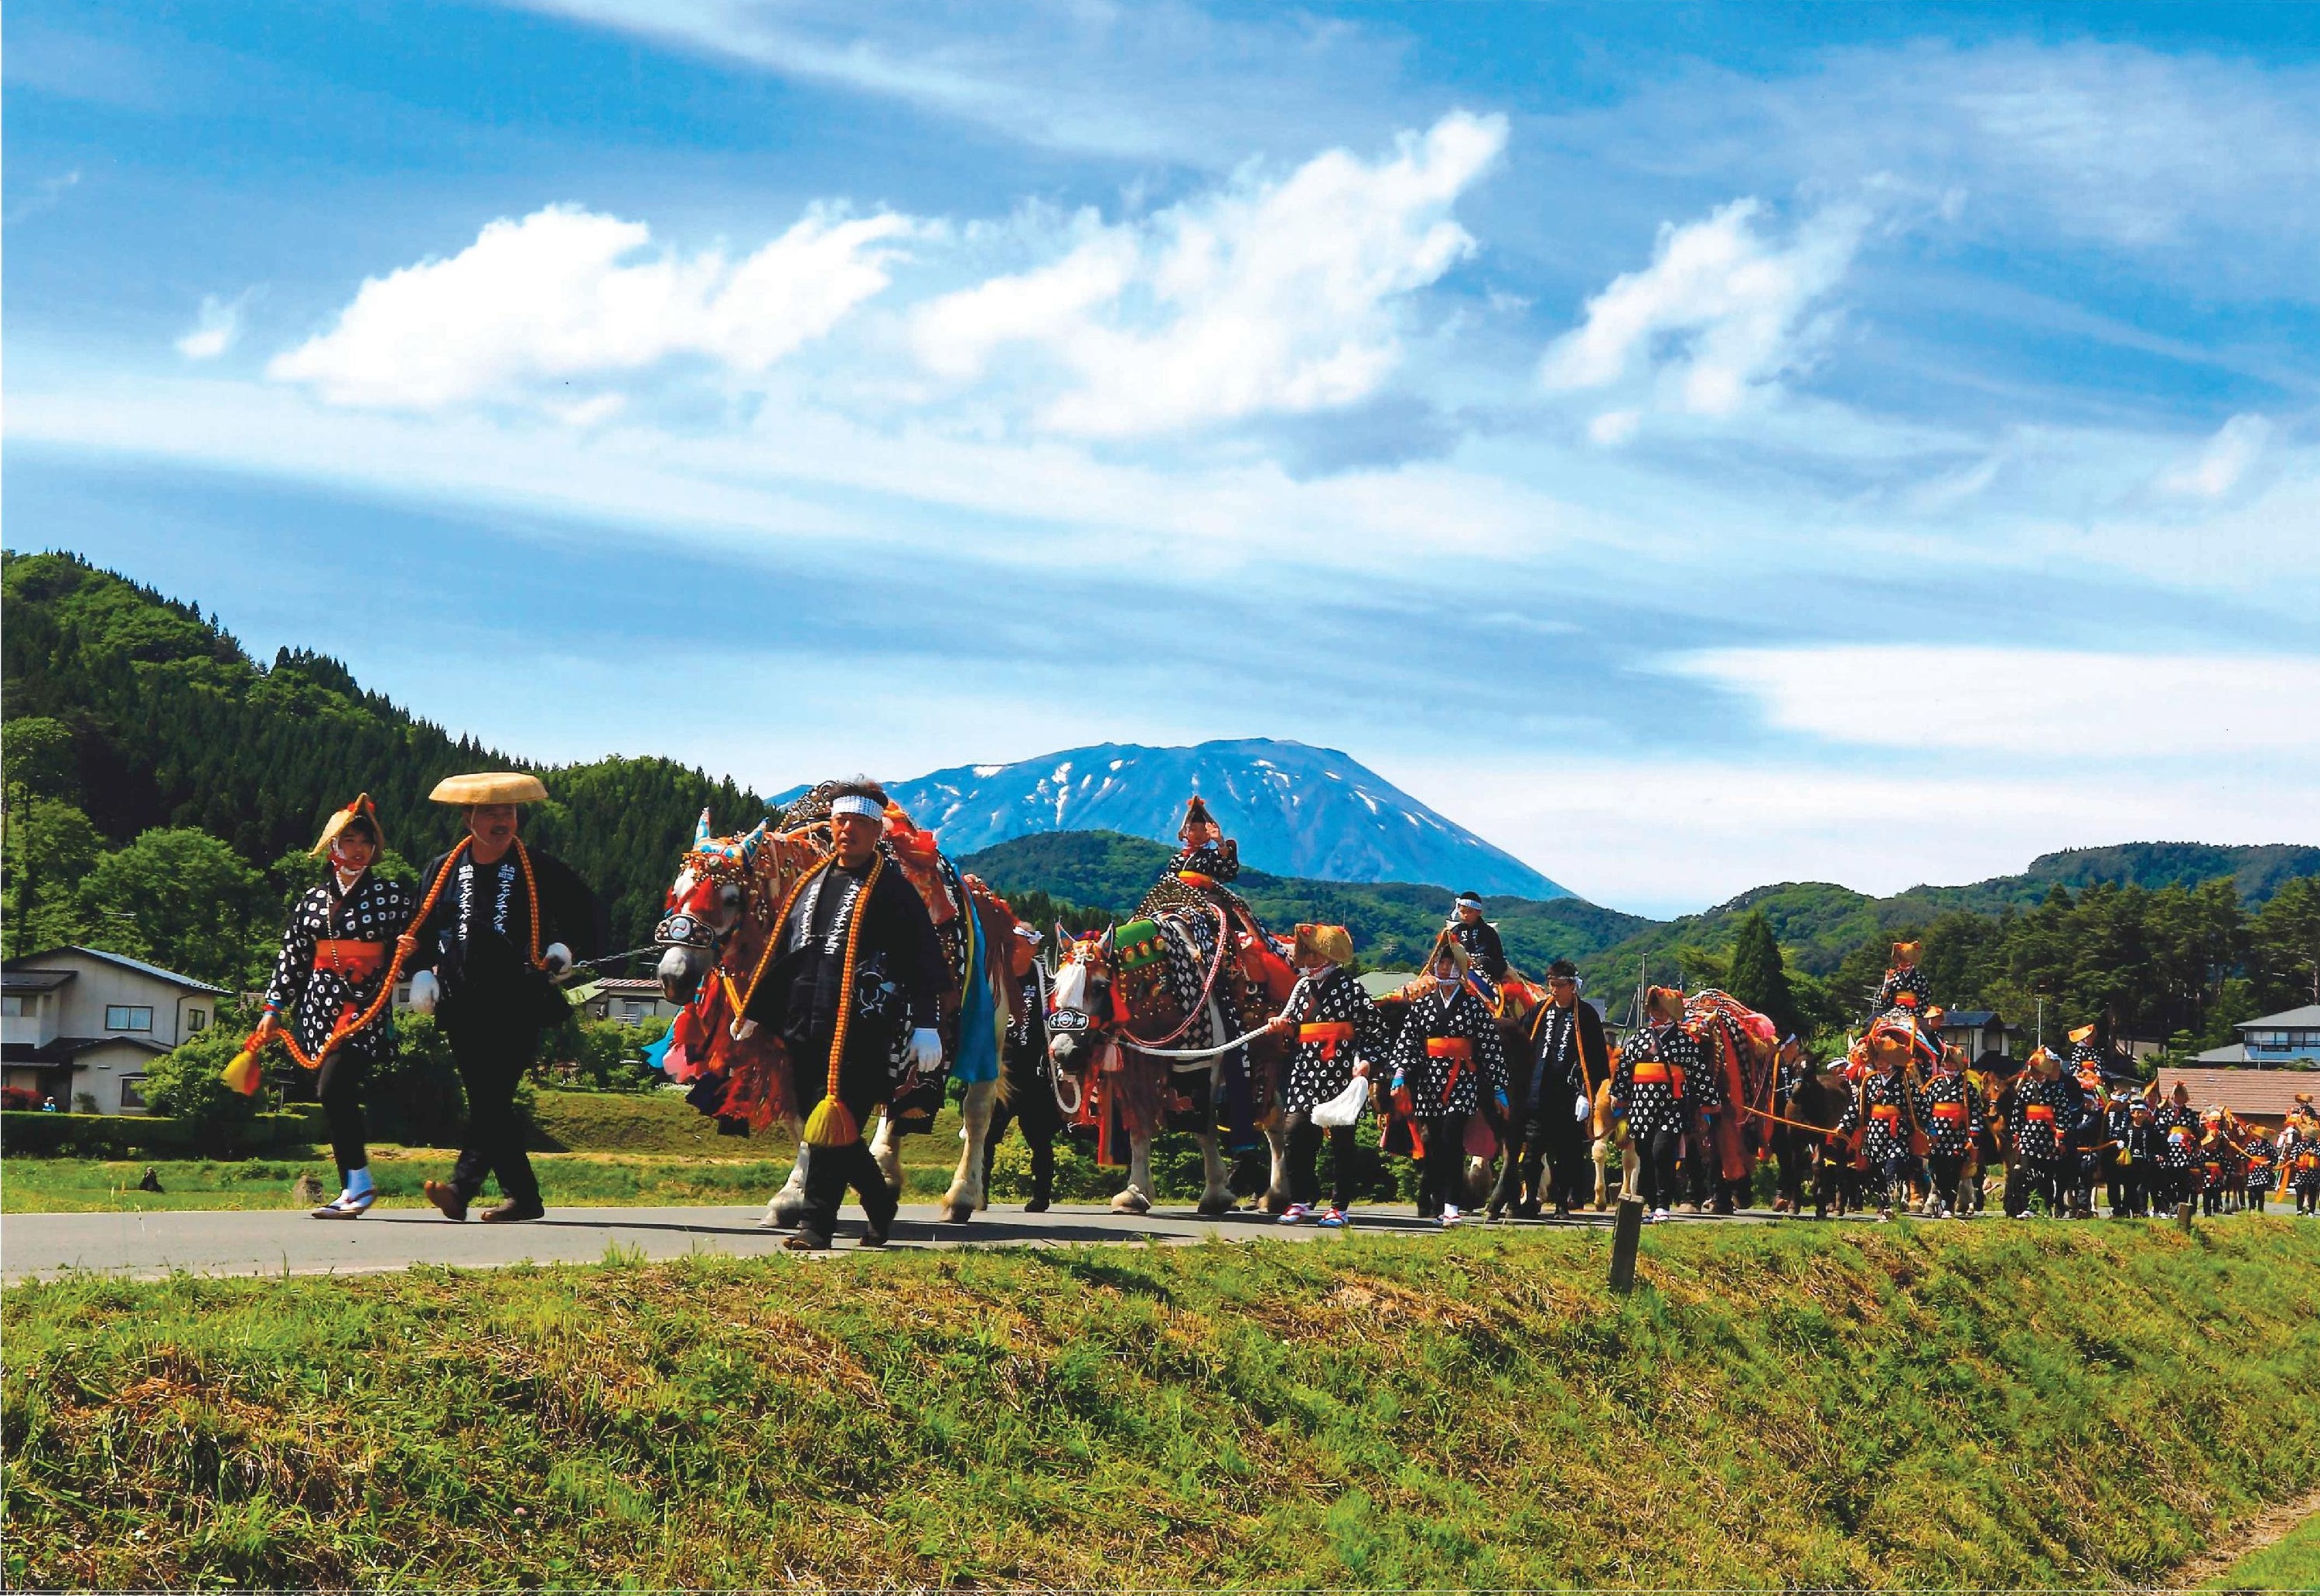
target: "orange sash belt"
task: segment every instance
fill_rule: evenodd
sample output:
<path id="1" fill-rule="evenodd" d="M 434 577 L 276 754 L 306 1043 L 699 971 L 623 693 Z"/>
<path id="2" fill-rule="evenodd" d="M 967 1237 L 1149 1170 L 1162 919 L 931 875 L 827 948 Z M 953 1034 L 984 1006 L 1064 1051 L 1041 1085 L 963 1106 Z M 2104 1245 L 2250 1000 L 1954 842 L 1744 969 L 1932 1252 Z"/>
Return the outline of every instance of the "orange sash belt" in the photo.
<path id="1" fill-rule="evenodd" d="M 350 939 L 328 939 L 316 942 L 313 967 L 316 971 L 332 971 L 355 983 L 365 982 L 376 975 L 384 966 L 389 950 L 387 943 Z"/>
<path id="2" fill-rule="evenodd" d="M 1177 872 L 1177 879 L 1198 889 L 1208 889 L 1219 885 L 1213 878 L 1201 872 L 1187 870 Z"/>
<path id="3" fill-rule="evenodd" d="M 1354 1040 L 1355 1026 L 1349 1021 L 1304 1022 L 1299 1026 L 1298 1039 L 1300 1044 L 1316 1043 L 1320 1045 L 1324 1058 L 1333 1060 L 1338 1046 Z"/>
<path id="4" fill-rule="evenodd" d="M 1948 1123 L 1964 1123 L 1968 1117 L 1967 1106 L 1962 1103 L 1947 1102 L 1937 1102 L 1930 1106 L 1930 1113 L 1934 1119 Z"/>
<path id="5" fill-rule="evenodd" d="M 2054 1110 L 2049 1105 L 2039 1103 L 2025 1105 L 2025 1118 L 2032 1122 L 2051 1123 L 2055 1120 Z"/>
<path id="6" fill-rule="evenodd" d="M 1632 1079 L 1638 1084 L 1667 1084 L 1670 1078 L 1669 1069 L 1665 1064 L 1656 1061 L 1641 1061 L 1634 1065 L 1632 1070 Z"/>
<path id="7" fill-rule="evenodd" d="M 1426 1054 L 1430 1057 L 1471 1061 L 1473 1055 L 1473 1043 L 1464 1038 L 1427 1038 L 1425 1046 Z"/>
<path id="8" fill-rule="evenodd" d="M 2189 1146 L 2192 1139 L 2189 1131 L 2180 1128 L 2169 1130 L 2168 1138 L 2170 1145 L 2180 1147 Z"/>
<path id="9" fill-rule="evenodd" d="M 1898 1122 L 1900 1117 L 1900 1111 L 1898 1106 L 1883 1103 L 1871 1105 L 1871 1113 L 1872 1118 L 1880 1121 Z"/>

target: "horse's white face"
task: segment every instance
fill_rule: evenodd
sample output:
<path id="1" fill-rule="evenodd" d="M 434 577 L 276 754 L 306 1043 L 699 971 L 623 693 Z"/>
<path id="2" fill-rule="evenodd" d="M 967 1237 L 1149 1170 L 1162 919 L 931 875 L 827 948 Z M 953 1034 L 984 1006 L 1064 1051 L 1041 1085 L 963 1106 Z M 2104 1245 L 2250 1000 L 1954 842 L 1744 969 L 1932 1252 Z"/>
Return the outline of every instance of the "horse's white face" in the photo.
<path id="1" fill-rule="evenodd" d="M 1059 1067 L 1073 1070 L 1083 1049 L 1092 1046 L 1101 1025 L 1110 989 L 1092 944 L 1079 940 L 1065 945 L 1063 962 L 1049 990 L 1049 1057 Z"/>
<path id="2" fill-rule="evenodd" d="M 666 898 L 666 915 L 656 930 L 656 940 L 664 949 L 655 969 L 666 997 L 675 1003 L 690 1002 L 716 958 L 720 948 L 739 921 L 746 903 L 743 887 L 737 879 L 721 880 L 701 866 L 700 855 L 687 857 Z"/>

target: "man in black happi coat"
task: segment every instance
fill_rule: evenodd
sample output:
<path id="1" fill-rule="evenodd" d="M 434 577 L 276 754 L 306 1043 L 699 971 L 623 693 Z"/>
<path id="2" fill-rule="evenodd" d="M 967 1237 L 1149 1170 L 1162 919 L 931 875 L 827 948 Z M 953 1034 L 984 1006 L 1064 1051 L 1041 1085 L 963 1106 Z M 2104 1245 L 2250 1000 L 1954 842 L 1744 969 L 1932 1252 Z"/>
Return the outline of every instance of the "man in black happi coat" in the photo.
<path id="1" fill-rule="evenodd" d="M 888 1102 L 903 1070 L 930 1076 L 943 1067 L 936 1002 L 948 977 L 939 939 L 922 900 L 883 842 L 885 793 L 866 780 L 840 784 L 831 802 L 830 819 L 835 852 L 796 887 L 746 1005 L 747 1019 L 775 1029 L 791 1062 L 800 1108 L 805 1111 L 805 1211 L 786 1246 L 794 1251 L 828 1248 L 847 1186 L 856 1192 L 867 1216 L 865 1245 L 884 1245 L 898 1205 L 861 1134 L 872 1110 Z"/>
<path id="2" fill-rule="evenodd" d="M 1493 1219 L 1511 1205 L 1523 1217 L 1538 1218 L 1551 1165 L 1553 1202 L 1560 1217 L 1584 1204 L 1592 1184 L 1592 1167 L 1589 1156 L 1593 1093 L 1610 1075 L 1609 1053 L 1600 1017 L 1592 1005 L 1581 1001 L 1576 966 L 1560 958 L 1549 966 L 1546 1001 L 1531 1015 L 1529 1059 L 1509 1072 L 1521 1096 L 1511 1105 L 1513 1136 L 1489 1211 Z"/>
<path id="3" fill-rule="evenodd" d="M 545 1213 L 539 1189 L 523 1147 L 524 1129 L 513 1105 L 515 1090 L 538 1051 L 541 1033 L 562 1021 L 570 1008 L 554 979 L 603 951 L 606 922 L 596 896 L 567 866 L 517 839 L 518 805 L 547 797 L 538 778 L 514 772 L 448 777 L 430 797 L 467 809 L 468 836 L 423 871 L 421 893 L 440 881 L 441 887 L 411 957 L 412 1009 L 435 1013 L 451 1047 L 467 1100 L 467 1129 L 451 1182 L 426 1182 L 425 1194 L 449 1220 L 463 1220 L 488 1175 L 496 1176 L 504 1202 L 482 1216 L 491 1223 L 537 1220 Z"/>

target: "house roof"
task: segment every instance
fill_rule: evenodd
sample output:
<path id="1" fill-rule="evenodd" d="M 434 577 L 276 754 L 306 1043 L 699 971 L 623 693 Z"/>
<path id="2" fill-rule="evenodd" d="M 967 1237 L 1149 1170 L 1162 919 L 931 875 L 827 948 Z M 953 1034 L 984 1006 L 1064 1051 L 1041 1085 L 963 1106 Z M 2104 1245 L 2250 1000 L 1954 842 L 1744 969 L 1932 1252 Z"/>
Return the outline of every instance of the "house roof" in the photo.
<path id="1" fill-rule="evenodd" d="M 82 955 L 190 990 L 221 996 L 229 995 L 225 989 L 115 952 L 83 946 L 67 944 L 9 960 L 5 967 L 8 972 L 23 971 L 43 960 L 65 955 Z"/>
<path id="2" fill-rule="evenodd" d="M 1998 1020 L 1998 1017 L 1995 1011 L 1949 1010 L 1944 1012 L 1943 1029 L 1980 1029 Z"/>
<path id="3" fill-rule="evenodd" d="M 78 972 L 68 970 L 11 969 L 0 975 L 0 989 L 9 993 L 44 992 L 57 989 L 75 979 Z"/>
<path id="4" fill-rule="evenodd" d="M 54 1066 L 70 1063 L 82 1054 L 109 1046 L 129 1046 L 155 1055 L 168 1052 L 170 1048 L 141 1038 L 117 1035 L 95 1038 L 59 1037 L 41 1044 L 14 1043 L 0 1045 L 0 1064 L 21 1066 Z"/>
<path id="5" fill-rule="evenodd" d="M 2254 1029 L 2320 1029 L 2320 1004 L 2312 1004 L 2236 1023 L 2234 1029 L 2243 1032 Z"/>
<path id="6" fill-rule="evenodd" d="M 2239 1114 L 2285 1118 L 2298 1093 L 2309 1093 L 2320 1101 L 2320 1071 L 2270 1069 L 2180 1067 L 2161 1069 L 2157 1078 L 2161 1096 L 2170 1094 L 2179 1080 L 2187 1085 L 2191 1102 L 2197 1107 L 2224 1106 Z"/>
<path id="7" fill-rule="evenodd" d="M 2216 1066 L 2244 1066 L 2251 1062 L 2243 1044 L 2234 1043 L 2198 1053 L 2194 1057 L 2194 1064 Z"/>
<path id="8" fill-rule="evenodd" d="M 595 984 L 603 993 L 626 995 L 638 995 L 648 993 L 656 997 L 663 996 L 660 984 L 657 979 L 606 977 L 601 979 Z"/>

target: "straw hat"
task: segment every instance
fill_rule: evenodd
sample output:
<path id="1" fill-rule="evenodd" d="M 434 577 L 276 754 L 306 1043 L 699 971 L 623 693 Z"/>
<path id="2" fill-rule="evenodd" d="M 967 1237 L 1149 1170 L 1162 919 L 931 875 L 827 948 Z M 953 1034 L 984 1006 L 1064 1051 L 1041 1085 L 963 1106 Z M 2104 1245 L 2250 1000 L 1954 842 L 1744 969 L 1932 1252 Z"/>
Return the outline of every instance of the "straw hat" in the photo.
<path id="1" fill-rule="evenodd" d="M 500 772 L 470 774 L 449 777 L 438 784 L 430 795 L 432 802 L 458 806 L 528 803 L 545 801 L 548 795 L 542 783 L 534 775 L 521 773 Z"/>

